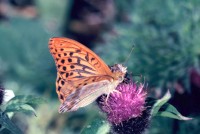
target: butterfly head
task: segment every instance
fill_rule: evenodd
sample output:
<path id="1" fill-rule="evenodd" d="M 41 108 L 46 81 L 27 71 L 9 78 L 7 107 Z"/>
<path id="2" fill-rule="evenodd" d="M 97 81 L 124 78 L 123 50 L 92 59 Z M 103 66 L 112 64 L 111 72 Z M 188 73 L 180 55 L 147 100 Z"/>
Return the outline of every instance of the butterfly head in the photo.
<path id="1" fill-rule="evenodd" d="M 127 67 L 125 67 L 121 64 L 115 64 L 115 65 L 111 67 L 111 71 L 113 72 L 114 78 L 120 81 L 121 83 L 124 79 L 124 77 L 127 71 Z"/>

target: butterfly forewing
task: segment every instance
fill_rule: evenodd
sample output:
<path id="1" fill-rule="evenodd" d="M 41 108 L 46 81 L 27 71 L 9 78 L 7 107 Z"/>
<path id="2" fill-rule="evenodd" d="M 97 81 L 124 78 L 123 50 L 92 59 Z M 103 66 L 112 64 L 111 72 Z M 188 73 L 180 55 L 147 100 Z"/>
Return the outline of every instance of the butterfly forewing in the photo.
<path id="1" fill-rule="evenodd" d="M 72 80 L 78 79 L 83 77 L 81 76 L 89 77 L 87 76 L 102 75 L 109 75 L 112 73 L 111 72 L 107 65 L 94 53 L 86 47 L 79 43 L 73 40 L 66 38 L 51 38 L 49 43 L 49 47 L 50 51 L 53 56 L 54 57 L 58 72 L 61 74 L 62 78 L 67 80 L 74 79 Z"/>

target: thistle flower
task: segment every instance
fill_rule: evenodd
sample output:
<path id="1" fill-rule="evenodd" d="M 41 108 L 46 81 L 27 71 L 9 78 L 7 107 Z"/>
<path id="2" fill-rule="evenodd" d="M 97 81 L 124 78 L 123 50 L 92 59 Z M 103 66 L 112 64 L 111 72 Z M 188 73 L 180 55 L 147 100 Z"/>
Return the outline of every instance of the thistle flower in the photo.
<path id="1" fill-rule="evenodd" d="M 107 114 L 109 122 L 117 124 L 123 121 L 127 120 L 131 118 L 138 117 L 141 115 L 143 110 L 145 110 L 145 106 L 144 108 L 145 103 L 146 93 L 143 89 L 143 85 L 142 84 L 137 87 L 137 85 L 132 82 L 127 84 L 125 83 L 120 84 L 116 89 L 121 93 L 117 93 L 117 92 L 110 95 L 107 101 L 106 100 L 106 96 L 102 96 L 100 103 L 102 111 L 103 111 Z"/>
<path id="2" fill-rule="evenodd" d="M 139 85 L 130 81 L 131 82 L 125 83 L 123 83 L 119 84 L 117 88 L 116 88 L 120 93 L 115 92 L 115 93 L 110 94 L 109 98 L 106 101 L 106 96 L 104 95 L 100 97 L 97 101 L 98 104 L 101 110 L 105 113 L 106 113 L 108 120 L 111 124 L 113 133 L 127 133 L 125 134 L 132 133 L 139 133 L 143 132 L 148 125 L 149 121 L 150 114 L 150 110 L 144 105 L 146 105 L 145 101 L 146 97 L 147 94 L 145 90 L 143 90 L 144 85 L 141 84 Z"/>
<path id="3" fill-rule="evenodd" d="M 119 124 L 112 124 L 112 128 L 111 129 L 113 130 L 111 130 L 113 134 L 143 134 L 148 127 L 149 125 L 151 113 L 151 109 L 147 108 L 142 112 L 141 116 L 129 119 L 130 120 L 123 121 Z"/>

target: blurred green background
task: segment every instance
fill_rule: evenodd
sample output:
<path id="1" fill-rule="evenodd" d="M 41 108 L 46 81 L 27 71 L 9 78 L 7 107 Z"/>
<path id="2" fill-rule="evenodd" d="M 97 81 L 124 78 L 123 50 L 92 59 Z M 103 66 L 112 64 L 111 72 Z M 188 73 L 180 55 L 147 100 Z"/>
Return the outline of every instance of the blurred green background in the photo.
<path id="1" fill-rule="evenodd" d="M 99 55 L 108 65 L 112 65 L 116 63 L 122 63 L 126 60 L 133 45 L 134 49 L 126 64 L 135 81 L 140 81 L 148 83 L 148 89 L 149 95 L 159 99 L 169 88 L 173 96 L 170 102 L 185 116 L 193 117 L 194 119 L 190 121 L 180 121 L 164 118 L 153 118 L 150 126 L 146 133 L 149 134 L 196 134 L 200 132 L 200 59 L 200 0 L 168 0 L 164 1 L 160 0 L 153 0 L 149 1 L 141 0 L 128 0 L 124 1 L 116 0 L 81 0 L 56 0 L 0 0 L 0 82 L 7 89 L 12 89 L 16 94 L 41 96 L 47 100 L 47 103 L 41 105 L 36 109 L 37 117 L 21 114 L 17 114 L 13 117 L 13 121 L 27 134 L 74 134 L 79 133 L 90 122 L 95 118 L 104 118 L 95 103 L 79 110 L 75 112 L 62 114 L 58 114 L 59 103 L 55 89 L 56 69 L 53 59 L 48 50 L 48 41 L 50 37 L 57 36 L 62 36 L 72 38 L 84 44 L 89 47 Z M 133 75 L 143 75 L 141 78 Z M 9 133 L 7 130 L 3 133 Z"/>

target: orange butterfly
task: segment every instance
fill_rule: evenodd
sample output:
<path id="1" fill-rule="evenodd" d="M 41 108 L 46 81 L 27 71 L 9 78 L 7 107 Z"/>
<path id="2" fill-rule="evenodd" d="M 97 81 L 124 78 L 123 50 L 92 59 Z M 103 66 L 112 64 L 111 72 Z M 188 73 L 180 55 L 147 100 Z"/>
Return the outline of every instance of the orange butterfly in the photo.
<path id="1" fill-rule="evenodd" d="M 103 94 L 107 94 L 108 95 L 113 92 L 120 92 L 115 89 L 118 84 L 122 82 L 127 71 L 125 67 L 120 64 L 116 64 L 111 69 L 105 64 L 103 60 L 98 57 L 94 52 L 80 43 L 76 41 L 66 38 L 54 37 L 56 38 L 51 38 L 49 42 L 49 46 L 50 52 L 54 58 L 57 69 L 56 91 L 58 95 L 61 105 L 59 111 L 61 113 L 65 112 L 74 111 L 81 107 L 83 107 L 91 103 L 96 99 Z"/>

